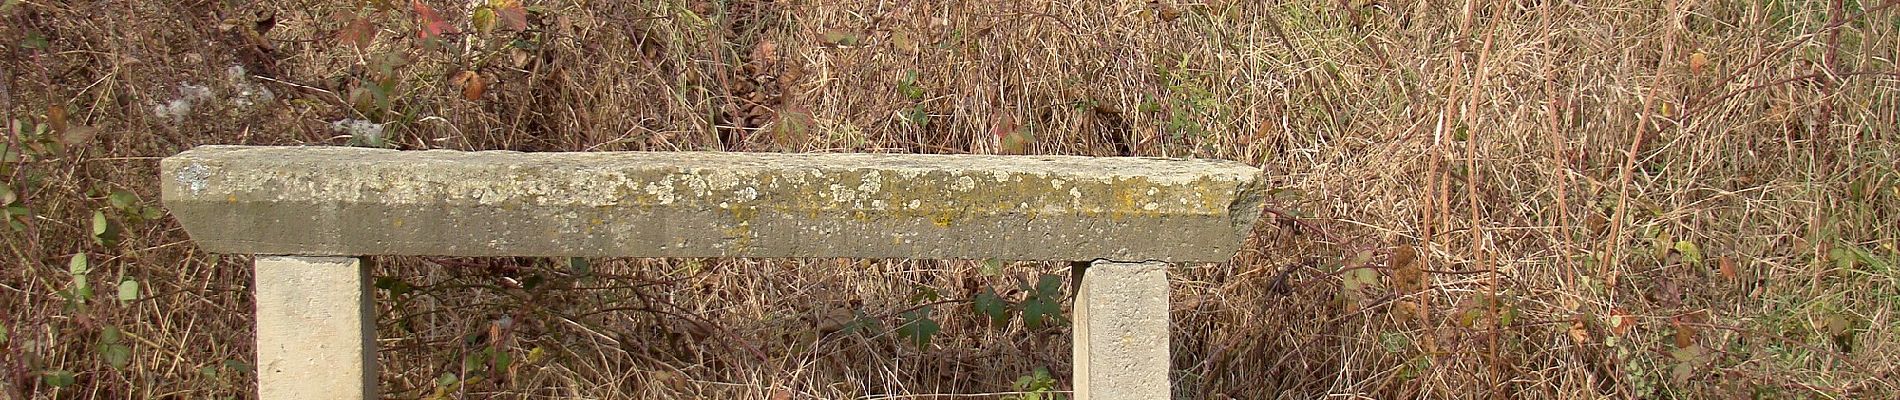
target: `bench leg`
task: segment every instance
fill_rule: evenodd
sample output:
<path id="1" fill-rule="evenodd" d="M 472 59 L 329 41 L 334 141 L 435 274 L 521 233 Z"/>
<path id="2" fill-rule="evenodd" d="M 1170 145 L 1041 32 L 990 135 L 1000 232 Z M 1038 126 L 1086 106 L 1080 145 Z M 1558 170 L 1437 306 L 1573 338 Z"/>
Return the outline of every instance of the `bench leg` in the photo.
<path id="1" fill-rule="evenodd" d="M 1169 331 L 1169 290 L 1166 275 L 1167 263 L 1157 262 L 1128 263 L 1105 261 L 1096 261 L 1075 272 L 1077 289 L 1074 307 L 1073 368 L 1076 400 L 1171 399 Z"/>
<path id="2" fill-rule="evenodd" d="M 378 396 L 375 322 L 367 267 L 361 259 L 349 257 L 260 256 L 255 261 L 255 287 L 258 395 L 262 400 L 307 399 L 373 400 Z"/>

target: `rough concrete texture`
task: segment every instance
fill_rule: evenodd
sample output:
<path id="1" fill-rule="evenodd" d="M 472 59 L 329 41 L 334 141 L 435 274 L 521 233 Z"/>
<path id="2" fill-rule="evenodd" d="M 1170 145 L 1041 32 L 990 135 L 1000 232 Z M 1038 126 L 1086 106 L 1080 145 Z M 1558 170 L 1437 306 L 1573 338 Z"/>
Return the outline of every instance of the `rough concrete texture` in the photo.
<path id="1" fill-rule="evenodd" d="M 1171 399 L 1169 317 L 1169 289 L 1166 274 L 1167 264 L 1158 262 L 1129 263 L 1096 261 L 1081 272 L 1074 306 L 1073 339 L 1075 392 L 1077 400 Z"/>
<path id="2" fill-rule="evenodd" d="M 255 288 L 258 391 L 259 399 L 377 399 L 377 372 L 373 306 L 369 290 L 367 269 L 359 259 L 343 257 L 298 257 L 258 256 L 255 267 Z"/>
<path id="3" fill-rule="evenodd" d="M 371 255 L 710 257 L 817 257 L 1063 260 L 1225 261 L 1233 255 L 1259 215 L 1263 184 L 1259 169 L 1232 161 L 1054 156 L 1023 156 L 657 152 L 563 153 L 400 151 L 361 148 L 205 146 L 162 160 L 163 201 L 199 245 L 213 252 L 326 255 Z"/>

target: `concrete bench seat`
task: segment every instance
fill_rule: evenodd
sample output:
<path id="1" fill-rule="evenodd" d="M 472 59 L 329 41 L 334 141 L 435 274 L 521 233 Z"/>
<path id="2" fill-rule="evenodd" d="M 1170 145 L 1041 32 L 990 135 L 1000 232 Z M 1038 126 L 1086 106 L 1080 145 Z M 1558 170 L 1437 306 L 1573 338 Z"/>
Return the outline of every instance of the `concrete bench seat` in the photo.
<path id="1" fill-rule="evenodd" d="M 211 252 L 257 254 L 258 369 L 261 399 L 301 398 L 343 387 L 363 387 L 349 398 L 376 398 L 374 328 L 365 267 L 354 257 L 376 255 L 491 256 L 989 259 L 1092 262 L 1078 274 L 1074 324 L 1077 399 L 1146 399 L 1169 398 L 1166 263 L 1227 261 L 1237 251 L 1259 214 L 1264 182 L 1258 169 L 1234 162 L 1207 160 L 1025 156 L 659 152 L 554 153 L 414 151 L 329 147 L 203 146 L 162 160 L 163 202 L 199 246 Z"/>

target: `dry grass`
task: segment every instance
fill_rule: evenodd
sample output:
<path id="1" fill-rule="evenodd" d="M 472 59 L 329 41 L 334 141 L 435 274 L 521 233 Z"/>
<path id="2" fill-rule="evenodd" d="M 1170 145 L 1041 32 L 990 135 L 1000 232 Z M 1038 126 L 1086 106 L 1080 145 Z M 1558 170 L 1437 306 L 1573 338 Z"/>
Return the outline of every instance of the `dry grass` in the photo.
<path id="1" fill-rule="evenodd" d="M 825 2 L 744 0 L 532 1 L 531 31 L 452 34 L 444 47 L 420 47 L 409 6 L 375 16 L 382 29 L 365 49 L 336 41 L 356 2 L 9 1 L 0 15 L 0 107 L 12 121 L 64 121 L 71 147 L 5 160 L 6 184 L 30 213 L 6 234 L 0 317 L 0 398 L 249 397 L 248 259 L 199 253 L 169 220 L 144 221 L 111 206 L 107 194 L 120 189 L 156 205 L 155 159 L 200 144 L 341 144 L 366 141 L 331 129 L 346 117 L 384 122 L 390 147 L 549 151 L 696 150 L 1090 154 L 1228 158 L 1259 165 L 1277 182 L 1272 217 L 1234 262 L 1173 269 L 1177 393 L 1184 398 L 1894 398 L 1900 354 L 1900 174 L 1898 2 L 1809 0 L 1556 2 L 1238 1 Z M 982 287 L 1008 289 L 1064 266 L 1023 264 L 986 276 L 978 263 L 924 261 L 596 260 L 586 272 L 549 259 L 383 258 L 374 273 L 414 287 L 412 292 L 380 291 L 385 394 L 406 398 L 436 395 L 440 376 L 487 376 L 456 393 L 478 397 L 695 398 L 927 398 L 1012 392 L 1017 378 L 1046 367 L 1068 388 L 1066 329 L 985 329 L 961 301 Z M 888 331 L 934 291 L 943 332 L 921 350 Z M 73 285 L 65 267 L 74 253 L 89 254 L 100 299 L 77 305 L 56 293 Z M 389 78 L 389 107 L 353 105 L 353 91 Z M 116 244 L 90 240 L 93 210 L 124 229 Z M 190 84 L 212 92 L 176 119 L 154 109 L 191 95 Z M 472 68 L 487 86 L 474 101 L 448 78 Z M 116 369 L 101 352 L 116 328 L 131 357 Z M 514 359 L 504 372 L 466 359 L 487 347 Z M 468 33 L 470 4 L 430 2 Z M 141 299 L 119 303 L 109 290 L 124 278 L 143 283 Z M 883 323 L 883 330 L 848 332 L 855 311 Z M 75 372 L 73 385 L 55 389 L 51 371 Z M 31 138 L 9 134 L 13 150 Z"/>

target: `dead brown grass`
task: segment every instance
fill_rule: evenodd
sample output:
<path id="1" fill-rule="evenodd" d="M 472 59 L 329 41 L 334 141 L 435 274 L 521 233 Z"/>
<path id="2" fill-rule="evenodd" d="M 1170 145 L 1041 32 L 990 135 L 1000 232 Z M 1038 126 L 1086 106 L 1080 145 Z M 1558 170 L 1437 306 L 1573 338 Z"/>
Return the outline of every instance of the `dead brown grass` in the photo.
<path id="1" fill-rule="evenodd" d="M 67 149 L 27 151 L 5 161 L 5 178 L 25 213 L 6 234 L 0 301 L 0 398 L 246 398 L 252 385 L 247 258 L 201 254 L 169 220 L 141 220 L 109 204 L 114 189 L 156 205 L 155 159 L 200 144 L 362 144 L 331 125 L 342 118 L 383 122 L 389 147 L 551 151 L 696 150 L 1082 154 L 1228 158 L 1258 164 L 1276 180 L 1272 218 L 1233 262 L 1173 269 L 1177 393 L 1184 398 L 1893 398 L 1900 355 L 1900 171 L 1896 1 L 1346 1 L 846 2 L 739 0 L 533 1 L 529 32 L 472 32 L 464 2 L 428 1 L 462 29 L 439 48 L 420 46 L 407 4 L 375 17 L 381 29 L 364 49 L 340 44 L 336 35 L 359 2 L 24 1 L 0 8 L 0 106 L 11 122 L 61 122 Z M 949 394 L 1007 395 L 1016 379 L 1044 366 L 1067 388 L 1067 330 L 985 329 L 961 301 L 982 287 L 1011 288 L 1061 265 L 1013 265 L 989 276 L 975 262 L 811 260 L 596 260 L 585 272 L 554 260 L 387 258 L 375 273 L 414 291 L 380 291 L 385 394 L 397 397 L 771 398 L 957 398 Z M 944 331 L 922 349 L 890 333 L 902 313 L 931 303 Z M 64 265 L 77 253 L 88 253 L 101 297 L 80 305 L 57 294 L 74 284 Z M 116 243 L 93 242 L 90 215 L 101 209 L 124 231 Z M 352 94 L 382 79 L 392 83 L 386 108 Z M 472 101 L 449 77 L 474 70 L 487 87 Z M 139 300 L 115 302 L 110 289 L 126 278 L 143 283 Z M 487 347 L 509 355 L 513 367 L 467 361 Z M 882 322 L 884 330 L 848 333 L 855 311 Z M 102 351 L 110 342 L 129 345 L 129 360 L 115 368 Z M 186 113 L 160 114 L 174 100 L 191 98 L 204 88 Z M 443 391 L 442 375 L 487 379 Z M 12 133 L 9 148 L 23 149 L 31 135 Z M 73 372 L 73 384 L 55 388 L 57 371 Z"/>

